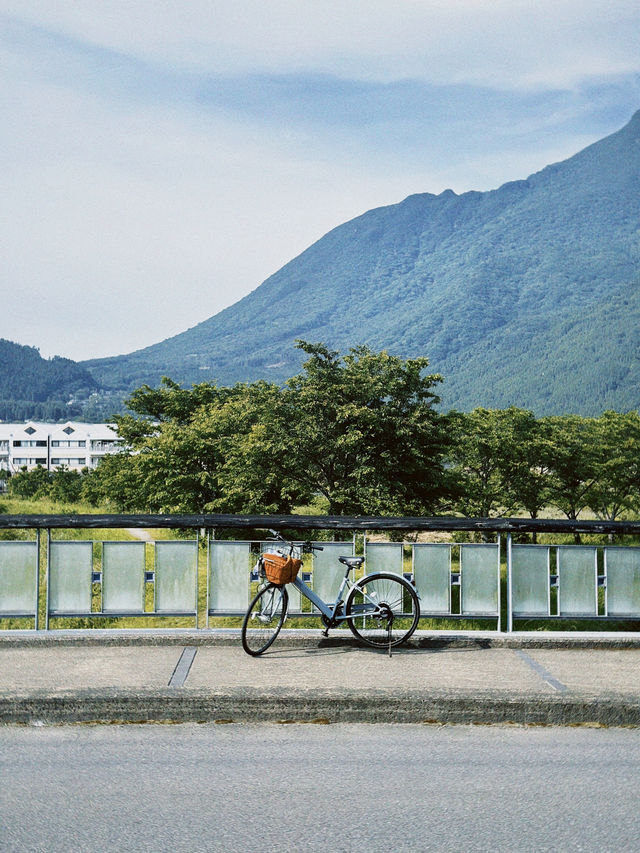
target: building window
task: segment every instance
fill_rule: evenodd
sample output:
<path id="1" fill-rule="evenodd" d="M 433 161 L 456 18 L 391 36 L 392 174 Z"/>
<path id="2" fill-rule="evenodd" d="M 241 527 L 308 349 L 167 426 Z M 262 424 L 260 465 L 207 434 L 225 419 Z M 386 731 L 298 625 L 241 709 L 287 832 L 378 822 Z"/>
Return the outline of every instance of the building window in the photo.
<path id="1" fill-rule="evenodd" d="M 25 432 L 30 435 L 34 434 L 36 431 L 33 427 L 29 427 L 25 429 Z"/>
<path id="2" fill-rule="evenodd" d="M 121 446 L 121 441 L 114 439 L 105 439 L 101 440 L 91 440 L 91 449 L 101 451 L 108 451 Z"/>
<path id="3" fill-rule="evenodd" d="M 47 447 L 47 441 L 45 440 L 13 440 L 13 447 Z"/>
<path id="4" fill-rule="evenodd" d="M 63 429 L 63 432 L 68 435 L 72 434 L 74 431 L 74 429 L 72 427 L 68 426 Z"/>
<path id="5" fill-rule="evenodd" d="M 52 447 L 78 448 L 82 448 L 86 447 L 86 440 L 66 440 L 51 440 Z"/>

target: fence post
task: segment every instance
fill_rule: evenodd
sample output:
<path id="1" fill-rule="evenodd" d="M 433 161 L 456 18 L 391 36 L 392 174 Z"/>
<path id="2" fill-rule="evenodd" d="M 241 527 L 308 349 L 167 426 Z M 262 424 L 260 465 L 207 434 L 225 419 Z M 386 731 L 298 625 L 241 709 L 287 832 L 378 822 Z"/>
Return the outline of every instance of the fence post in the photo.
<path id="1" fill-rule="evenodd" d="M 45 608 L 45 630 L 48 631 L 50 626 L 49 610 L 50 600 L 50 555 L 51 533 L 50 528 L 47 528 L 46 555 L 46 585 Z"/>
<path id="2" fill-rule="evenodd" d="M 498 556 L 497 580 L 498 586 L 498 609 L 497 632 L 502 632 L 502 613 L 501 609 L 502 597 L 501 570 L 501 556 L 502 538 L 500 533 L 497 534 Z"/>
<path id="3" fill-rule="evenodd" d="M 513 618 L 512 595 L 512 538 L 511 533 L 508 533 L 507 538 L 507 632 L 510 633 L 513 631 Z"/>
<path id="4" fill-rule="evenodd" d="M 35 612 L 34 630 L 37 631 L 39 628 L 39 606 L 40 584 L 40 546 L 41 542 L 40 533 L 40 529 L 37 529 L 36 534 L 36 567 Z"/>
<path id="5" fill-rule="evenodd" d="M 195 578 L 195 626 L 197 631 L 199 628 L 199 588 L 198 583 L 200 575 L 200 550 L 201 529 L 196 527 L 196 555 Z"/>

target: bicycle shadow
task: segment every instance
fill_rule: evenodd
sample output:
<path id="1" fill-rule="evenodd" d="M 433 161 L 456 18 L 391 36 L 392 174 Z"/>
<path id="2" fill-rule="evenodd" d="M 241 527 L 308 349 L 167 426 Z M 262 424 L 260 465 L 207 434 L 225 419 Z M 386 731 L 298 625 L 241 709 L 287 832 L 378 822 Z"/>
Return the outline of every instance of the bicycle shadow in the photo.
<path id="1" fill-rule="evenodd" d="M 343 638 L 335 637 L 324 638 L 320 637 L 317 644 L 300 647 L 286 645 L 287 640 L 283 639 L 280 646 L 277 641 L 266 654 L 288 659 L 318 657 L 333 655 L 344 655 L 362 652 L 389 657 L 389 648 L 375 648 L 364 644 L 353 638 L 347 637 Z M 490 640 L 485 638 L 467 639 L 463 642 L 456 638 L 413 638 L 405 645 L 391 648 L 391 657 L 402 656 L 412 656 L 448 652 L 460 653 L 465 652 L 474 652 L 492 647 Z"/>

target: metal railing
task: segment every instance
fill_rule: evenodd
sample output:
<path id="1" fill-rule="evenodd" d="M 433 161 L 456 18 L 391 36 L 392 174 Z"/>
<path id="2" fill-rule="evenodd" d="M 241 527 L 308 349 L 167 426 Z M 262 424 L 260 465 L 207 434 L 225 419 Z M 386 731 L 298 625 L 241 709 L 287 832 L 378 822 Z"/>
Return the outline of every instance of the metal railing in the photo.
<path id="1" fill-rule="evenodd" d="M 640 522 L 571 521 L 554 519 L 368 518 L 315 516 L 155 515 L 0 515 L 0 529 L 33 531 L 32 539 L 0 539 L 0 630 L 5 619 L 50 630 L 52 620 L 66 619 L 86 627 L 87 620 L 147 617 L 193 619 L 196 627 L 210 627 L 214 619 L 242 616 L 257 579 L 251 571 L 269 528 L 305 532 L 305 538 L 313 538 L 311 531 L 348 531 L 352 538 L 342 542 L 321 542 L 326 550 L 316 553 L 302 570 L 319 595 L 329 597 L 336 587 L 337 555 L 364 549 L 367 571 L 392 571 L 412 580 L 420 596 L 421 616 L 433 627 L 463 620 L 474 626 L 486 619 L 499 631 L 511 631 L 525 620 L 537 627 L 574 627 L 577 621 L 617 623 L 619 631 L 640 620 L 640 547 L 603 542 L 598 544 L 522 543 L 524 533 L 617 536 L 640 534 Z M 193 533 L 188 539 L 148 541 L 59 539 L 58 530 L 123 529 L 170 528 Z M 372 531 L 402 533 L 437 532 L 481 534 L 482 542 L 380 541 L 371 538 Z M 293 590 L 290 605 L 291 617 L 315 617 Z M 220 538 L 221 532 L 237 531 L 235 540 Z M 251 539 L 238 539 L 239 530 L 251 531 Z"/>

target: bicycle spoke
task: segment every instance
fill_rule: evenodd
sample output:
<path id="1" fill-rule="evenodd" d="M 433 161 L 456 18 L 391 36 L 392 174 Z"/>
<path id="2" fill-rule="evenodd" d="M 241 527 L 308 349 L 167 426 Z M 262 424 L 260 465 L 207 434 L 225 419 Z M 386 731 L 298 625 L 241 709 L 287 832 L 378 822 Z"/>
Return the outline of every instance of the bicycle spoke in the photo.
<path id="1" fill-rule="evenodd" d="M 379 573 L 364 578 L 354 586 L 347 602 L 347 614 L 358 613 L 357 619 L 349 620 L 349 626 L 355 635 L 370 645 L 390 648 L 400 644 L 409 638 L 417 626 L 419 618 L 419 603 L 414 589 L 407 581 L 400 577 L 392 574 Z"/>
<path id="2" fill-rule="evenodd" d="M 286 617 L 288 597 L 285 587 L 268 584 L 254 598 L 245 616 L 242 628 L 242 641 L 243 647 L 248 654 L 255 656 L 262 654 L 275 640 Z"/>

